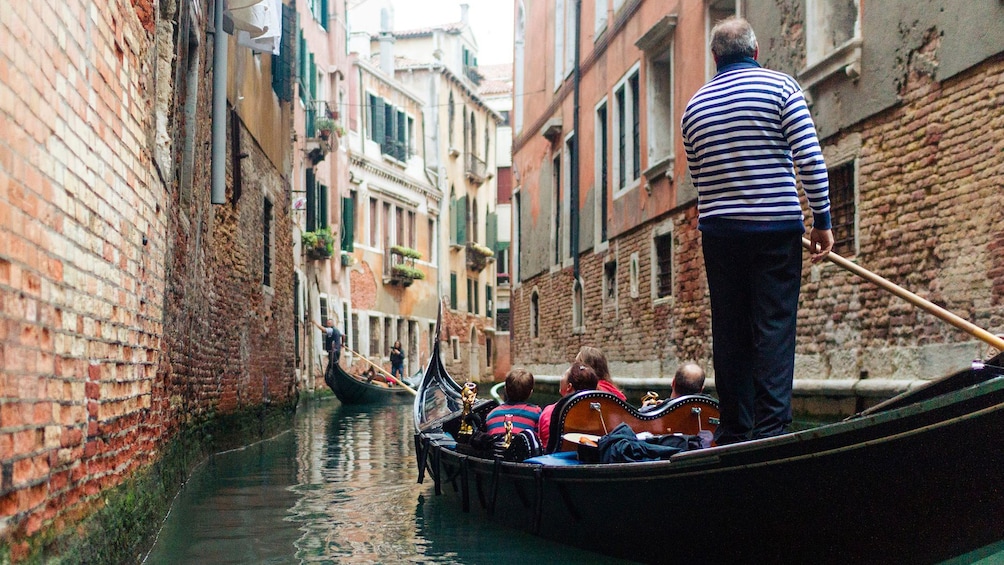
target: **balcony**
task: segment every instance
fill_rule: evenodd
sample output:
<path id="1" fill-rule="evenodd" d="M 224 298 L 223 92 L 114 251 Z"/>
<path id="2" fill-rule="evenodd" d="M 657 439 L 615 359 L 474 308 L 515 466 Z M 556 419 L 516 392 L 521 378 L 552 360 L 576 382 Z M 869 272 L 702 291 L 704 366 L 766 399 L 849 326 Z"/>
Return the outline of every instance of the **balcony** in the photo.
<path id="1" fill-rule="evenodd" d="M 304 232 L 301 236 L 301 241 L 304 251 L 309 259 L 314 260 L 321 260 L 331 258 L 334 252 L 334 238 L 330 228 L 326 227 L 313 232 Z"/>
<path id="2" fill-rule="evenodd" d="M 384 269 L 384 283 L 408 287 L 416 280 L 421 280 L 425 278 L 424 274 L 419 268 L 415 267 L 415 260 L 422 257 L 415 249 L 396 245 L 389 248 L 385 254 Z"/>
<path id="3" fill-rule="evenodd" d="M 466 246 L 466 260 L 467 268 L 472 271 L 479 272 L 485 268 L 489 260 L 494 258 L 494 252 L 488 248 L 475 242 L 468 242 Z"/>
<path id="4" fill-rule="evenodd" d="M 323 160 L 331 148 L 330 136 L 336 128 L 340 128 L 335 120 L 336 114 L 331 111 L 327 101 L 306 101 L 305 106 L 305 125 L 306 151 L 311 162 L 315 165 Z"/>
<path id="5" fill-rule="evenodd" d="M 468 179 L 475 184 L 479 185 L 484 183 L 487 177 L 487 164 L 472 152 L 467 152 L 465 160 L 465 172 Z"/>

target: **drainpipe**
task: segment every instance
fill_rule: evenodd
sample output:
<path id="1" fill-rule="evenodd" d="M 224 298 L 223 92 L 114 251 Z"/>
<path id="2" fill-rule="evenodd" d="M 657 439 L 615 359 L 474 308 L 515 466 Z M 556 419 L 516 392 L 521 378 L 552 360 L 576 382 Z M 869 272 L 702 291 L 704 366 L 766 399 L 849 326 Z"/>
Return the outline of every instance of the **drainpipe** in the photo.
<path id="1" fill-rule="evenodd" d="M 227 36 L 223 29 L 223 0 L 214 0 L 214 41 L 213 80 L 211 164 L 212 168 L 211 181 L 211 198 L 212 204 L 226 204 L 225 184 L 226 154 L 227 51 L 228 43 Z"/>
<path id="2" fill-rule="evenodd" d="M 573 119 L 574 145 L 571 157 L 570 170 L 570 248 L 573 259 L 573 276 L 578 281 L 580 274 L 579 241 L 580 218 L 579 209 L 579 163 L 580 145 L 579 141 L 580 87 L 581 76 L 580 61 L 581 15 L 581 0 L 575 0 L 575 30 L 573 74 Z"/>

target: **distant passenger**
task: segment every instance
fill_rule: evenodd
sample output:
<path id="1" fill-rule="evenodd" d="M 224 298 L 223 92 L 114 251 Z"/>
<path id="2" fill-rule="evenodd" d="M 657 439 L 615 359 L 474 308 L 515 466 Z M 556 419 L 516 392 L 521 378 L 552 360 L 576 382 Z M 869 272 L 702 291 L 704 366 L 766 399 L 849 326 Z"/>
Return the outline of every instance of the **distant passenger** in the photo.
<path id="1" fill-rule="evenodd" d="M 685 363 L 678 368 L 672 382 L 672 391 L 671 398 L 675 398 L 686 395 L 700 394 L 703 393 L 705 380 L 705 372 L 700 366 L 694 363 Z"/>
<path id="2" fill-rule="evenodd" d="M 627 401 L 626 395 L 613 383 L 608 366 L 607 359 L 601 350 L 595 347 L 587 346 L 582 346 L 575 359 L 575 362 L 583 364 L 593 369 L 598 379 L 598 384 L 595 388 L 598 390 L 602 390 L 613 394 L 623 401 Z"/>
<path id="3" fill-rule="evenodd" d="M 491 411 L 488 415 L 486 422 L 487 434 L 500 434 L 505 432 L 505 423 L 507 415 L 511 417 L 512 430 L 514 434 L 526 429 L 535 430 L 541 413 L 541 408 L 535 404 L 526 403 L 534 388 L 534 376 L 527 370 L 520 368 L 510 370 L 505 380 L 505 402 Z"/>
<path id="4" fill-rule="evenodd" d="M 579 391 L 598 389 L 599 380 L 595 372 L 590 366 L 576 362 L 563 374 L 559 387 L 559 392 L 563 397 Z M 551 404 L 543 409 L 538 422 L 538 435 L 542 445 L 546 448 L 549 439 L 551 419 L 555 404 Z"/>

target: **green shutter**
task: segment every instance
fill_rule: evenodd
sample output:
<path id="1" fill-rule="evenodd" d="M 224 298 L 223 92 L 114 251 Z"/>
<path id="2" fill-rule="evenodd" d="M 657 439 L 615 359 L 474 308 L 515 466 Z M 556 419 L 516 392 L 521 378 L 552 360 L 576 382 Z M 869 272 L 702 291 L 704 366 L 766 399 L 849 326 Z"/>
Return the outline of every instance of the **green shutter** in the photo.
<path id="1" fill-rule="evenodd" d="M 355 199 L 350 197 L 342 198 L 342 218 L 341 241 L 341 249 L 350 252 L 354 251 L 354 235 L 355 207 Z"/>
<path id="2" fill-rule="evenodd" d="M 312 232 L 317 230 L 317 213 L 316 190 L 315 183 L 314 170 L 312 167 L 306 169 L 305 191 L 306 201 L 306 231 Z"/>
<path id="3" fill-rule="evenodd" d="M 450 278 L 450 306 L 453 310 L 457 308 L 457 274 L 451 271 Z"/>
<path id="4" fill-rule="evenodd" d="M 328 23 L 328 9 L 329 5 L 328 0 L 319 0 L 320 8 L 320 15 L 319 22 L 323 28 L 327 29 Z"/>
<path id="5" fill-rule="evenodd" d="M 317 99 L 316 88 L 316 84 L 317 74 L 315 62 L 315 57 L 312 52 L 309 56 L 309 87 L 310 101 L 313 101 Z"/>
<path id="6" fill-rule="evenodd" d="M 494 252 L 497 252 L 497 234 L 498 230 L 497 219 L 497 214 L 493 212 L 488 212 L 486 219 L 486 246 Z"/>
<path id="7" fill-rule="evenodd" d="M 289 102 L 292 98 L 292 84 L 293 66 L 296 60 L 296 46 L 293 38 L 297 22 L 295 9 L 292 5 L 282 4 L 282 30 L 279 55 L 271 55 L 272 87 L 279 100 Z"/>
<path id="8" fill-rule="evenodd" d="M 318 218 L 317 222 L 319 228 L 325 228 L 329 226 L 329 191 L 327 186 L 322 184 L 318 184 Z"/>
<path id="9" fill-rule="evenodd" d="M 306 80 L 307 74 L 307 54 L 305 38 L 303 36 L 301 29 L 299 33 L 298 49 L 297 53 L 298 57 L 298 70 L 299 96 L 302 101 L 306 102 L 307 90 L 307 84 Z"/>
<path id="10" fill-rule="evenodd" d="M 385 103 L 383 99 L 378 97 L 374 97 L 373 114 L 374 119 L 373 128 L 373 140 L 382 146 L 384 145 L 386 133 L 385 112 Z"/>
<path id="11" fill-rule="evenodd" d="M 466 232 L 467 224 L 467 217 L 468 197 L 465 195 L 458 199 L 458 204 L 455 210 L 457 214 L 456 220 L 457 244 L 461 245 L 465 245 L 469 239 Z"/>
<path id="12" fill-rule="evenodd" d="M 449 235 L 451 244 L 457 244 L 457 233 L 456 229 L 457 223 L 457 215 L 456 211 L 458 206 L 458 201 L 454 199 L 450 201 L 449 218 Z"/>

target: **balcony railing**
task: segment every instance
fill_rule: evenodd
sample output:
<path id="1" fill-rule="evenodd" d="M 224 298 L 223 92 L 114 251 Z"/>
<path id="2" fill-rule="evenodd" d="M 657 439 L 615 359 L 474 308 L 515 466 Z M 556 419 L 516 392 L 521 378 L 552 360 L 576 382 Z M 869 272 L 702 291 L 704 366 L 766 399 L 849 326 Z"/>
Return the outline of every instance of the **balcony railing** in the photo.
<path id="1" fill-rule="evenodd" d="M 482 271 L 486 266 L 489 260 L 493 258 L 494 254 L 490 249 L 475 242 L 468 242 L 466 246 L 466 263 L 468 269 L 477 272 Z"/>
<path id="2" fill-rule="evenodd" d="M 472 152 L 467 152 L 465 160 L 465 171 L 469 180 L 479 185 L 485 181 L 487 172 L 487 164 Z"/>
<path id="3" fill-rule="evenodd" d="M 315 100 L 311 101 L 307 101 L 305 105 L 305 136 L 309 139 L 314 139 L 319 137 L 315 127 L 315 123 L 318 118 L 326 118 L 335 119 L 335 115 L 331 109 L 328 102 L 323 100 Z"/>

